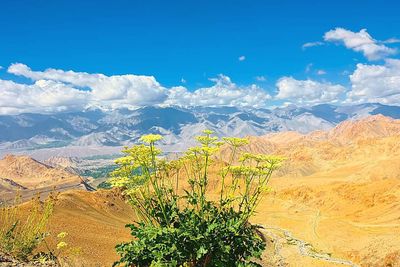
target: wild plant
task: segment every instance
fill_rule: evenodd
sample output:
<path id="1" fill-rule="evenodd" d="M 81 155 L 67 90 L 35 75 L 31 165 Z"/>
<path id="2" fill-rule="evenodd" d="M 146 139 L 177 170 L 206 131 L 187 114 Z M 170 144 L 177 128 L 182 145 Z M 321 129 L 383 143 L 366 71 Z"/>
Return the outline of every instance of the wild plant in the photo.
<path id="1" fill-rule="evenodd" d="M 131 242 L 121 244 L 116 247 L 117 253 L 122 257 L 114 265 L 137 266 L 143 267 L 155 266 L 261 266 L 253 260 L 261 257 L 266 245 L 256 226 L 251 224 L 250 220 L 268 187 L 268 183 L 274 170 L 280 165 L 282 159 L 278 157 L 238 152 L 239 148 L 247 144 L 247 139 L 227 137 L 220 140 L 214 136 L 212 131 L 206 130 L 203 135 L 196 138 L 200 145 L 189 149 L 183 156 L 175 160 L 168 160 L 162 156 L 162 151 L 156 147 L 155 143 L 163 138 L 159 135 L 146 135 L 141 138 L 142 144 L 123 150 L 124 156 L 116 160 L 118 167 L 112 174 L 111 185 L 121 188 L 137 214 L 137 222 L 128 225 L 134 238 Z M 221 146 L 228 146 L 230 154 L 225 161 L 217 158 Z"/>
<path id="2" fill-rule="evenodd" d="M 45 231 L 50 217 L 53 211 L 55 200 L 55 196 L 51 195 L 42 203 L 39 195 L 30 203 L 28 216 L 23 210 L 28 208 L 20 203 L 20 197 L 17 195 L 14 205 L 0 208 L 0 250 L 5 253 L 9 254 L 21 260 L 27 261 L 31 257 L 33 252 L 44 239 L 47 234 Z"/>
<path id="3" fill-rule="evenodd" d="M 48 237 L 51 238 L 55 246 L 48 245 L 50 244 L 45 240 L 44 241 L 45 246 L 48 250 L 45 252 L 41 252 L 35 255 L 35 260 L 41 263 L 54 262 L 59 266 L 65 266 L 63 267 L 74 266 L 78 266 L 74 261 L 82 261 L 77 258 L 81 253 L 81 248 L 77 247 L 71 246 L 69 239 L 68 241 L 69 233 L 62 231 L 55 236 L 51 235 Z M 86 265 L 82 264 L 81 267 Z"/>

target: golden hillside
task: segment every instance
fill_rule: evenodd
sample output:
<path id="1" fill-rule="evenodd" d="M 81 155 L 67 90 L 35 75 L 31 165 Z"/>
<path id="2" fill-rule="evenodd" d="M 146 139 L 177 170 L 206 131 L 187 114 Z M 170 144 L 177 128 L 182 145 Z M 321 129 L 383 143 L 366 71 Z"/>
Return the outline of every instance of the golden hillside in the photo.
<path id="1" fill-rule="evenodd" d="M 0 161 L 0 177 L 4 179 L 9 179 L 20 185 L 29 189 L 34 189 L 54 186 L 67 183 L 80 183 L 81 181 L 80 177 L 61 169 L 52 167 L 39 162 L 27 156 L 21 156 L 7 155 L 2 159 Z"/>
<path id="2" fill-rule="evenodd" d="M 305 135 L 292 132 L 277 133 L 259 137 L 250 137 L 250 144 L 242 149 L 246 151 L 282 155 L 288 159 L 271 181 L 273 192 L 266 196 L 258 208 L 258 212 L 253 221 L 268 227 L 264 231 L 269 238 L 268 248 L 264 256 L 264 266 L 400 266 L 400 229 L 400 121 L 380 116 L 372 116 L 358 121 L 347 121 L 326 132 L 315 132 Z M 88 192 L 77 190 L 61 193 L 50 226 L 51 232 L 65 231 L 69 232 L 75 246 L 80 246 L 83 250 L 82 259 L 87 266 L 109 266 L 116 258 L 113 247 L 118 243 L 129 238 L 129 231 L 123 227 L 134 219 L 131 208 L 113 191 Z"/>
<path id="3" fill-rule="evenodd" d="M 285 156 L 287 161 L 271 182 L 274 191 L 272 198 L 268 198 L 261 205 L 257 219 L 261 223 L 286 229 L 312 244 L 316 248 L 345 259 L 349 259 L 362 266 L 400 266 L 400 235 L 396 234 L 400 232 L 400 120 L 395 120 L 381 116 L 373 116 L 357 121 L 347 121 L 326 132 L 316 132 L 306 135 L 294 133 L 281 133 L 259 137 L 252 137 L 251 142 L 244 150 L 255 152 L 278 154 Z M 291 266 L 306 266 L 298 263 L 298 253 L 294 251 L 286 255 Z M 323 266 L 336 266 L 336 264 L 317 262 Z"/>

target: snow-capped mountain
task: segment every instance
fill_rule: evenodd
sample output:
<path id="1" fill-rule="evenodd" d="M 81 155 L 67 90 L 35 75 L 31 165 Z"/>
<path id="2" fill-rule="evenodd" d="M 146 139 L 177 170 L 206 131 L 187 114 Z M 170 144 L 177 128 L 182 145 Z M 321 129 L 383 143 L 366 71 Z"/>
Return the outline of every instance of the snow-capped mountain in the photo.
<path id="1" fill-rule="evenodd" d="M 255 136 L 273 132 L 292 130 L 303 133 L 307 133 L 315 130 L 326 130 L 349 118 L 361 118 L 369 115 L 380 114 L 394 118 L 400 118 L 400 107 L 377 104 L 364 104 L 348 106 L 337 106 L 325 104 L 309 107 L 302 107 L 290 106 L 282 108 L 268 109 L 242 109 L 234 107 L 194 107 L 190 108 L 172 107 L 145 107 L 134 110 L 120 109 L 110 111 L 95 109 L 78 112 L 51 114 L 27 114 L 0 116 L 0 150 L 27 149 L 56 147 L 79 146 L 85 147 L 94 146 L 115 146 L 128 145 L 136 142 L 141 135 L 151 133 L 157 133 L 164 136 L 164 145 L 173 151 L 179 151 L 193 144 L 193 137 L 201 133 L 205 129 L 211 129 L 221 136 Z"/>

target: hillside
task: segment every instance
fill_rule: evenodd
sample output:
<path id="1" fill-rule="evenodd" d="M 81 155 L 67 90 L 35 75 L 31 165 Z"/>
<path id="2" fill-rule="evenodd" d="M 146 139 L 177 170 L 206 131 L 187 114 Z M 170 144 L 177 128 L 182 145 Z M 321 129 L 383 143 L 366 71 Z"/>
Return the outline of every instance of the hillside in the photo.
<path id="1" fill-rule="evenodd" d="M 40 193 L 44 196 L 50 192 L 55 190 L 62 191 L 75 188 L 85 188 L 84 181 L 81 177 L 66 170 L 58 167 L 52 167 L 35 160 L 27 156 L 6 155 L 3 159 L 0 160 L 0 203 L 11 201 L 15 198 L 17 192 L 21 193 L 22 200 L 28 200 L 37 193 Z"/>
<path id="2" fill-rule="evenodd" d="M 8 155 L 0 160 L 0 177 L 9 179 L 29 189 L 36 189 L 44 187 L 56 186 L 61 184 L 70 183 L 81 183 L 81 178 L 66 171 L 58 168 L 54 168 L 37 161 L 27 156 L 20 156 Z"/>
<path id="3" fill-rule="evenodd" d="M 250 143 L 242 150 L 257 153 L 280 154 L 288 159 L 271 181 L 272 192 L 261 202 L 256 215 L 253 221 L 268 227 L 264 231 L 269 238 L 269 246 L 264 256 L 264 266 L 400 266 L 400 236 L 392 234 L 400 231 L 400 121 L 378 115 L 356 120 L 346 121 L 327 131 L 317 131 L 306 134 L 291 132 L 276 133 L 258 137 L 250 137 Z M 76 190 L 62 193 L 50 226 L 53 232 L 67 231 L 74 240 L 74 245 L 83 247 L 82 257 L 87 266 L 108 266 L 116 257 L 113 248 L 115 244 L 129 238 L 129 233 L 123 226 L 134 219 L 131 208 L 113 191 L 88 192 Z"/>
<path id="4" fill-rule="evenodd" d="M 68 237 L 67 241 L 70 247 L 78 248 L 81 252 L 77 254 L 68 254 L 71 258 L 73 265 L 67 266 L 83 266 L 87 267 L 110 266 L 118 257 L 114 248 L 118 243 L 129 240 L 130 234 L 129 230 L 124 226 L 128 223 L 132 223 L 134 219 L 134 213 L 130 206 L 124 200 L 119 193 L 113 190 L 90 192 L 82 190 L 73 189 L 58 194 L 53 215 L 51 216 L 47 230 L 51 234 L 45 239 L 49 246 L 56 247 L 56 235 L 61 232 L 68 232 Z M 21 212 L 28 214 L 31 212 L 31 202 L 22 203 Z M 45 246 L 38 249 L 42 249 L 46 250 Z"/>
<path id="5" fill-rule="evenodd" d="M 261 204 L 257 218 L 260 223 L 271 225 L 289 230 L 310 243 L 317 248 L 342 258 L 349 259 L 363 266 L 400 266 L 400 236 L 392 234 L 400 231 L 400 121 L 381 116 L 372 116 L 358 121 L 347 121 L 326 132 L 315 132 L 305 135 L 289 132 L 251 138 L 251 143 L 243 150 L 257 152 L 265 152 L 287 156 L 287 161 L 272 181 L 271 185 L 274 190 L 273 196 Z M 286 256 L 294 261 L 298 255 L 292 253 Z"/>

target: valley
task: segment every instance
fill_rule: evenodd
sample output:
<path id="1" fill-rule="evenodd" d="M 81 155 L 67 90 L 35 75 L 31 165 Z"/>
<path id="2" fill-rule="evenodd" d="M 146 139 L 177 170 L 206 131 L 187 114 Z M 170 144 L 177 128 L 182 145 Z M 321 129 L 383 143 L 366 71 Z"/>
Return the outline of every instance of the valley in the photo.
<path id="1" fill-rule="evenodd" d="M 287 1 L 214 1 L 154 1 L 5 0 L 0 2 L 0 237 L 0 267 L 400 267 L 400 0 L 319 1 L 311 0 Z"/>
<path id="2" fill-rule="evenodd" d="M 270 184 L 272 190 L 264 197 L 252 222 L 265 226 L 263 232 L 268 239 L 268 248 L 264 254 L 262 266 L 399 266 L 400 256 L 400 223 L 400 121 L 380 115 L 376 115 L 343 122 L 328 130 L 306 133 L 290 132 L 270 133 L 265 135 L 249 137 L 250 143 L 241 149 L 247 152 L 281 155 L 287 159 L 284 164 L 274 175 Z M 0 183 L 3 193 L 17 187 L 22 191 L 40 188 L 43 184 L 60 184 L 61 193 L 49 227 L 52 232 L 65 231 L 69 232 L 72 243 L 82 248 L 81 262 L 85 262 L 85 266 L 110 266 L 117 257 L 113 248 L 116 244 L 129 239 L 129 231 L 124 228 L 125 224 L 133 221 L 135 217 L 132 210 L 115 190 L 99 190 L 95 192 L 87 192 L 77 178 L 77 174 L 88 173 L 94 175 L 96 169 L 107 171 L 114 157 L 110 155 L 83 158 L 51 157 L 44 161 L 45 165 L 27 157 L 6 156 L 0 163 L 0 176 L 8 179 L 7 187 Z M 77 181 L 78 189 L 63 188 L 64 182 Z M 99 175 L 96 179 L 84 178 L 92 185 L 98 179 L 105 179 Z M 222 160 L 226 152 L 223 147 L 221 151 Z M 60 175 L 65 178 L 57 179 Z M 102 233 L 98 234 L 100 228 Z"/>

